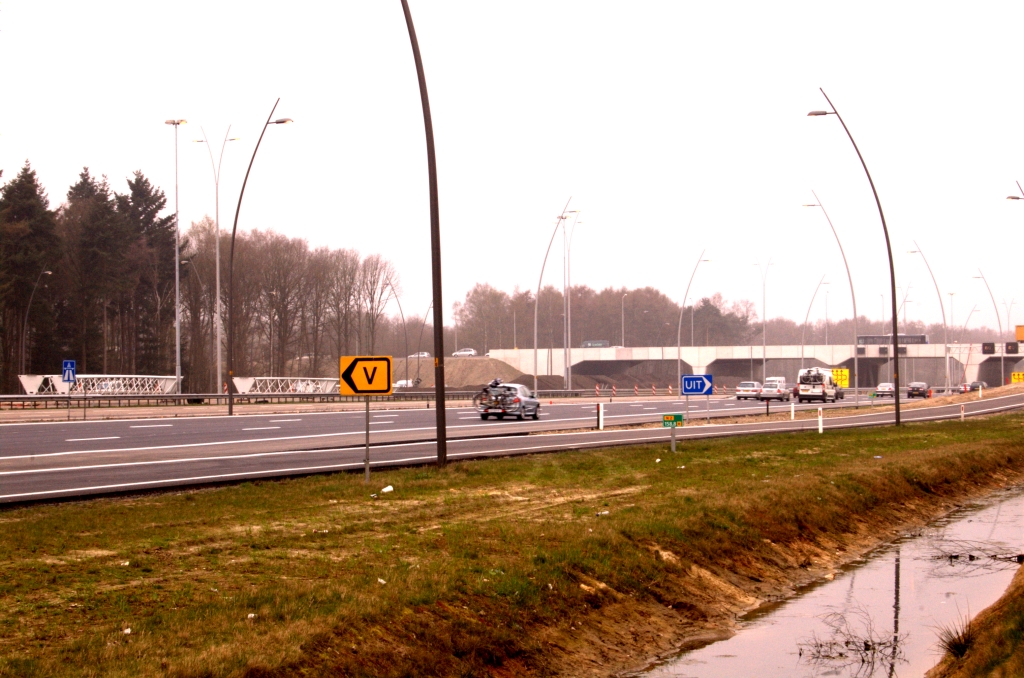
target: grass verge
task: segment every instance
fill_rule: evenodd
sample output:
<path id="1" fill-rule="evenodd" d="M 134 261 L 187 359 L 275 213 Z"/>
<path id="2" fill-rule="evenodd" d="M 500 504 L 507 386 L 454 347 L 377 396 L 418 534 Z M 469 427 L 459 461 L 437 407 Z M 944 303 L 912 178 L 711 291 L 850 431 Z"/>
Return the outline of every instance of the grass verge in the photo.
<path id="1" fill-rule="evenodd" d="M 414 468 L 375 473 L 369 489 L 358 475 L 337 474 L 178 492 L 14 508 L 0 511 L 0 676 L 40 675 L 170 676 L 375 675 L 602 675 L 638 665 L 693 641 L 727 634 L 737 613 L 787 594 L 908 525 L 928 520 L 970 496 L 1016 480 L 1024 469 L 1024 415 L 887 428 L 684 442 L 673 456 L 667 444 L 453 463 L 444 469 Z M 387 484 L 396 491 L 369 498 Z"/>
<path id="2" fill-rule="evenodd" d="M 972 678 L 976 676 L 988 676 L 994 678 L 1008 678 L 1024 675 L 1024 568 L 1020 568 L 1002 598 L 968 622 L 964 621 L 940 632 L 940 645 L 946 650 L 946 654 L 936 667 L 927 673 L 928 678 Z"/>

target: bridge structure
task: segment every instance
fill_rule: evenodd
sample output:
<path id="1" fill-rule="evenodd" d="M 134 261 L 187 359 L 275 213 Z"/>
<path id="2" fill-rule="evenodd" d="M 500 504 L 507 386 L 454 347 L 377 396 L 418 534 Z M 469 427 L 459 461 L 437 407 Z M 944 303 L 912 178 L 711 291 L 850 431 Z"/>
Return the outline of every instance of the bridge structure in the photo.
<path id="1" fill-rule="evenodd" d="M 713 374 L 716 384 L 731 386 L 743 380 L 763 381 L 765 377 L 782 376 L 795 383 L 800 367 L 824 367 L 849 369 L 852 383 L 855 353 L 859 364 L 859 387 L 868 388 L 892 379 L 891 346 L 834 344 L 830 345 L 725 346 L 681 347 L 643 347 L 571 348 L 569 354 L 574 376 L 606 377 L 612 380 L 633 378 L 639 383 L 675 384 L 678 357 L 682 360 L 682 374 Z M 1024 363 L 1019 355 L 999 355 L 1007 347 L 997 344 L 995 354 L 983 354 L 982 344 L 950 344 L 948 348 L 940 344 L 912 344 L 899 347 L 901 383 L 923 381 L 936 386 L 944 386 L 946 378 L 945 361 L 948 353 L 950 379 L 953 384 L 981 380 L 993 386 L 1000 384 L 1002 357 L 1007 381 L 1012 371 L 1024 371 Z M 491 349 L 488 355 L 528 375 L 534 373 L 534 349 Z M 549 348 L 538 351 L 538 375 L 563 375 L 565 370 L 562 348 Z"/>

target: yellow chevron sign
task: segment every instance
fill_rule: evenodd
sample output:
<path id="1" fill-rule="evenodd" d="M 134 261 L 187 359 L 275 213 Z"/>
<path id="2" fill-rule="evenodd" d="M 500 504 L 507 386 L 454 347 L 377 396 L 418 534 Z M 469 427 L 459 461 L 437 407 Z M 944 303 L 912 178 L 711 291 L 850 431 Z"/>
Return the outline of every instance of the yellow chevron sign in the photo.
<path id="1" fill-rule="evenodd" d="M 339 391 L 341 395 L 359 396 L 380 395 L 390 395 L 392 391 L 391 375 L 392 371 L 392 356 L 344 356 L 340 358 L 339 368 L 340 372 Z"/>

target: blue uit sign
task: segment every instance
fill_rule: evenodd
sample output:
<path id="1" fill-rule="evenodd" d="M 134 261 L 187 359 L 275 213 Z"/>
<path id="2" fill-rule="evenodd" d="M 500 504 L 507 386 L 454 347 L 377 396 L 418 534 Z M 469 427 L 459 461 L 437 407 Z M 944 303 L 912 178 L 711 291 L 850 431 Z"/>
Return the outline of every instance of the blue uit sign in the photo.
<path id="1" fill-rule="evenodd" d="M 76 383 L 76 360 L 64 360 L 62 368 L 62 381 L 65 383 Z"/>
<path id="2" fill-rule="evenodd" d="M 713 388 L 713 377 L 709 374 L 704 375 L 685 375 L 681 377 L 681 395 L 708 395 L 712 394 Z"/>

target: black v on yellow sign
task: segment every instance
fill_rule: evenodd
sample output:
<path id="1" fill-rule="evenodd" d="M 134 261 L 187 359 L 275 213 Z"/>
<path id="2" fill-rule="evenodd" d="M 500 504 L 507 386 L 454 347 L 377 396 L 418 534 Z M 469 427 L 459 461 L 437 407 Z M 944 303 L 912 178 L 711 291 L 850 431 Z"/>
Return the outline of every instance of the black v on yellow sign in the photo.
<path id="1" fill-rule="evenodd" d="M 390 395 L 392 391 L 392 356 L 342 356 L 340 360 L 340 371 L 339 394 L 344 395 L 362 396 L 369 395 Z"/>

